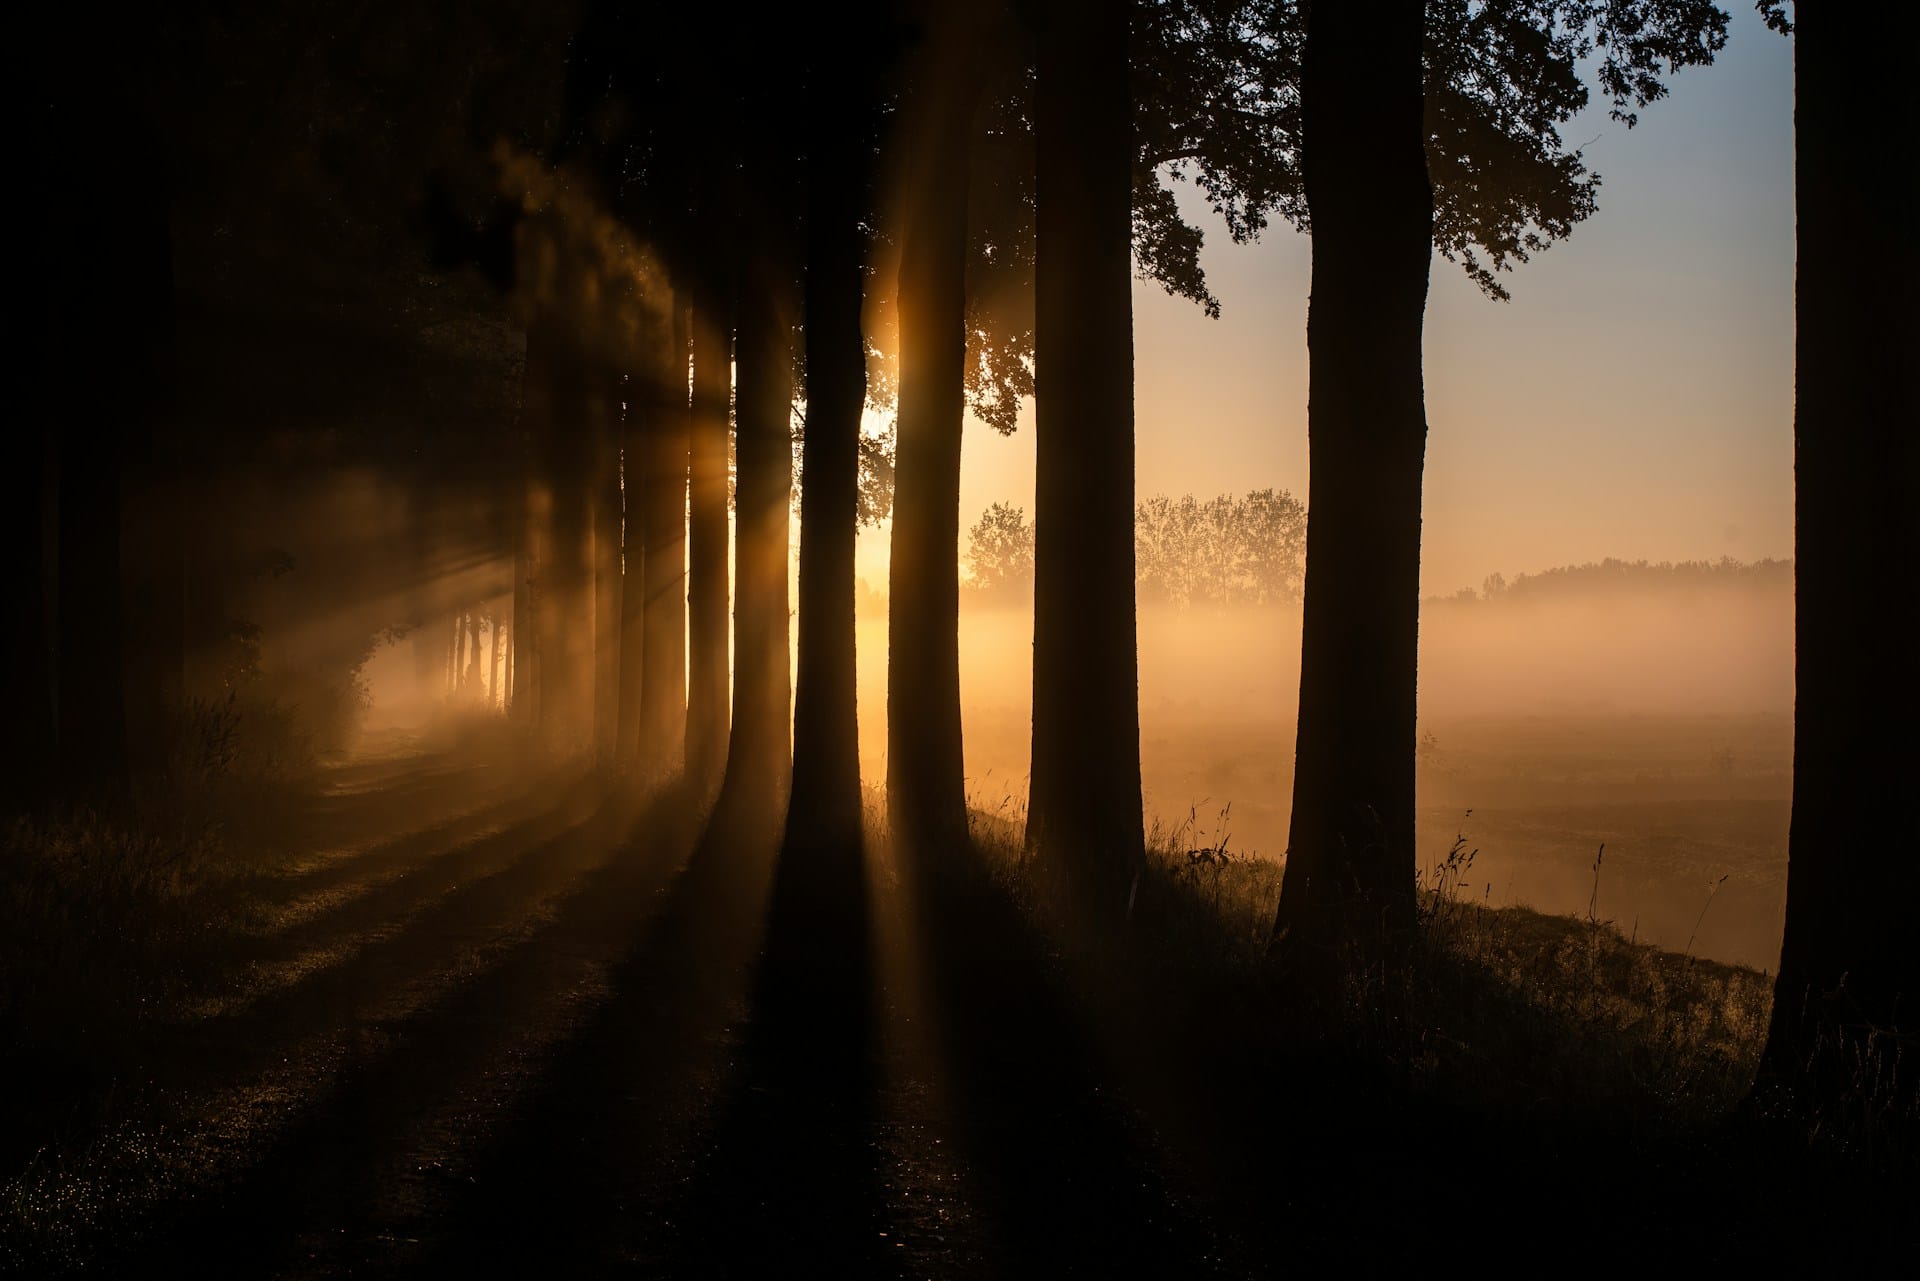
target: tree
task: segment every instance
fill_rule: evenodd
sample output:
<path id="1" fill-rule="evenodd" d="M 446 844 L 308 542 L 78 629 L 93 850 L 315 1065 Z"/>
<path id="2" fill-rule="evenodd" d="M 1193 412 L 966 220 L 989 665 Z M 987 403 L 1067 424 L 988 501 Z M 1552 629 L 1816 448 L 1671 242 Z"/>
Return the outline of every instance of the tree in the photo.
<path id="1" fill-rule="evenodd" d="M 1035 526 L 1025 519 L 1024 510 L 1005 503 L 991 504 L 970 530 L 968 559 L 970 583 L 974 590 L 1000 596 L 1024 595 L 1031 591 L 1034 561 Z"/>
<path id="2" fill-rule="evenodd" d="M 804 297 L 806 400 L 802 463 L 797 675 L 793 718 L 794 764 L 785 846 L 793 867 L 811 863 L 830 883 L 841 883 L 847 866 L 859 866 L 862 816 L 858 751 L 854 584 L 855 539 L 859 511 L 860 425 L 867 394 L 867 352 L 863 324 L 870 153 L 875 125 L 870 78 L 875 72 L 854 51 L 833 47 L 826 32 L 814 32 L 806 71 L 804 156 L 805 260 Z"/>
<path id="3" fill-rule="evenodd" d="M 1585 100 L 1577 62 L 1602 47 L 1598 73 L 1619 121 L 1665 93 L 1660 71 L 1708 61 L 1724 42 L 1726 14 L 1694 0 L 1565 3 L 1533 9 L 1399 0 L 1382 6 L 1317 5 L 1309 8 L 1299 91 L 1305 211 L 1315 237 L 1309 329 L 1311 480 L 1300 705 L 1288 862 L 1275 924 L 1275 943 L 1317 945 L 1403 934 L 1414 918 L 1413 825 L 1420 511 L 1425 435 L 1420 339 L 1431 252 L 1457 258 L 1488 294 L 1505 296 L 1494 274 L 1554 240 L 1591 212 L 1597 179 L 1562 145 L 1557 129 Z"/>
<path id="4" fill-rule="evenodd" d="M 736 510 L 733 705 L 721 806 L 752 815 L 777 815 L 791 776 L 791 674 L 789 646 L 789 535 L 792 480 L 796 234 L 799 194 L 784 95 L 791 85 L 784 71 L 791 46 L 783 23 L 771 19 L 746 46 L 742 80 L 747 87 L 743 119 L 754 122 L 742 147 L 740 261 L 735 277 L 736 353 Z"/>
<path id="5" fill-rule="evenodd" d="M 1224 494 L 1202 504 L 1190 494 L 1176 501 L 1160 495 L 1140 502 L 1136 515 L 1136 561 L 1140 599 L 1181 608 L 1192 605 L 1235 606 L 1293 603 L 1299 600 L 1304 555 L 1305 507 L 1287 492 L 1268 489 L 1251 492 L 1239 499 Z"/>
<path id="6" fill-rule="evenodd" d="M 1795 464 L 1796 486 L 1796 693 L 1793 790 L 1785 932 L 1761 1079 L 1802 1107 L 1832 1115 L 1851 1097 L 1855 1108 L 1911 1109 L 1916 1095 L 1915 1044 L 1920 981 L 1912 904 L 1920 897 L 1920 815 L 1909 798 L 1920 767 L 1920 668 L 1912 659 L 1920 619 L 1914 553 L 1920 546 L 1920 510 L 1911 491 L 1920 470 L 1920 386 L 1914 378 L 1920 263 L 1912 238 L 1917 196 L 1913 150 L 1920 123 L 1909 63 L 1920 25 L 1910 6 L 1868 14 L 1841 6 L 1802 4 L 1794 9 L 1797 246 Z M 1763 4 L 1777 27 L 1787 26 L 1779 6 Z"/>
<path id="7" fill-rule="evenodd" d="M 1420 63 L 1423 21 L 1421 0 L 1396 0 L 1379 6 L 1315 5 L 1310 12 L 1301 90 L 1306 194 L 1315 232 L 1308 340 L 1311 359 L 1309 435 L 1312 460 L 1300 703 L 1293 808 L 1277 933 L 1322 943 L 1339 927 L 1375 923 L 1396 931 L 1412 925 L 1414 889 L 1413 808 L 1420 491 L 1426 432 L 1419 356 L 1432 232 L 1432 198 L 1423 143 Z"/>
<path id="8" fill-rule="evenodd" d="M 1118 913 L 1145 853 L 1140 773 L 1133 551 L 1133 414 L 1131 301 L 1133 144 L 1128 76 L 1128 7 L 1090 0 L 1058 0 L 1045 6 L 1038 25 L 1034 126 L 1036 142 L 1036 503 L 1033 743 L 1026 845 L 1084 894 L 1096 913 Z"/>
<path id="9" fill-rule="evenodd" d="M 643 412 L 642 506 L 645 550 L 641 575 L 645 614 L 639 748 L 643 764 L 654 773 L 678 768 L 685 738 L 686 696 L 686 509 L 689 462 L 689 415 L 687 306 L 677 293 L 673 308 L 673 333 L 664 376 Z"/>
<path id="10" fill-rule="evenodd" d="M 983 77 L 975 19 L 966 5 L 934 2 L 926 15 L 908 93 L 908 119 L 899 131 L 909 163 L 903 178 L 908 193 L 898 279 L 899 376 L 895 481 L 889 585 L 888 742 L 888 817 L 893 836 L 932 849 L 963 839 L 967 833 L 959 685 L 957 544 L 961 442 L 965 411 L 966 283 L 968 256 L 968 165 Z"/>
<path id="11" fill-rule="evenodd" d="M 693 358 L 688 559 L 689 663 L 687 690 L 686 764 L 690 776 L 704 786 L 718 781 L 726 750 L 729 693 L 728 644 L 728 445 L 733 373 L 732 285 L 722 268 L 722 255 L 733 250 L 725 233 L 731 203 L 717 189 L 723 180 L 712 172 L 712 156 L 707 159 L 701 260 L 693 269 L 696 281 L 692 314 Z"/>

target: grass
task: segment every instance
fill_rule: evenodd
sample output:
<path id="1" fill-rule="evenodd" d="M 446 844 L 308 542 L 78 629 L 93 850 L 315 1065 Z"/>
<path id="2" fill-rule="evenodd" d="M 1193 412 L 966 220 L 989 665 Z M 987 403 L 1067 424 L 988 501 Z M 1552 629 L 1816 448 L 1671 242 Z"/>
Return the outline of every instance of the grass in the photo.
<path id="1" fill-rule="evenodd" d="M 140 781 L 130 808 L 116 813 L 69 805 L 1 820 L 0 833 L 0 1070 L 37 1096 L 35 1123 L 86 1124 L 90 1114 L 111 1106 L 113 1093 L 140 1052 L 145 1029 L 214 957 L 224 939 L 225 889 L 272 850 L 270 834 L 284 823 L 288 806 L 311 778 L 315 756 L 287 708 L 228 700 L 194 702 L 184 709 L 160 776 Z M 5 1152 L 45 1135 L 0 1134 Z"/>
<path id="2" fill-rule="evenodd" d="M 1228 810 L 1201 836 L 1195 821 L 1155 833 L 1124 937 L 1131 981 L 1161 988 L 1172 1002 L 1204 1006 L 1238 1025 L 1224 1035 L 1285 1042 L 1284 1056 L 1302 1051 L 1381 1072 L 1411 1094 L 1509 1120 L 1627 1130 L 1651 1139 L 1685 1133 L 1735 1113 L 1750 1090 L 1765 1040 L 1773 990 L 1770 975 L 1641 943 L 1591 912 L 1584 919 L 1479 903 L 1463 893 L 1473 853 L 1461 841 L 1420 885 L 1419 925 L 1403 966 L 1347 959 L 1334 994 L 1312 994 L 1267 953 L 1283 865 L 1232 850 Z M 992 873 L 1066 949 L 1096 953 L 1105 945 L 1076 930 L 1031 875 L 1013 823 L 1001 816 L 977 816 L 974 833 Z M 1101 954 L 1086 972 L 1113 975 L 1113 957 Z"/>

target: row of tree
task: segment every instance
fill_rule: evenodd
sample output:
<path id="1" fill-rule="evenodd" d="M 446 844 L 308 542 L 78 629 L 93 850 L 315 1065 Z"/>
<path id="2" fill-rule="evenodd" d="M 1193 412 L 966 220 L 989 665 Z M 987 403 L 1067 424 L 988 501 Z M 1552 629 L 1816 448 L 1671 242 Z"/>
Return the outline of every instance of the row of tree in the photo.
<path id="1" fill-rule="evenodd" d="M 1503 274 L 1592 214 L 1598 181 L 1559 130 L 1588 101 L 1587 66 L 1623 123 L 1665 93 L 1668 72 L 1709 62 L 1725 42 L 1727 14 L 1697 0 L 1567 0 L 1522 6 L 1403 0 L 1367 5 L 1256 0 L 1047 0 L 1020 6 L 869 0 L 836 16 L 778 12 L 747 28 L 710 7 L 655 12 L 606 0 L 588 6 L 570 39 L 555 128 L 517 131 L 538 145 L 496 149 L 492 207 L 459 190 L 431 205 L 440 261 L 475 260 L 510 297 L 526 336 L 517 460 L 485 531 L 513 562 L 513 715 L 530 730 L 640 772 L 680 770 L 730 805 L 785 812 L 794 864 L 843 866 L 861 843 L 854 649 L 863 413 L 887 383 L 896 409 L 889 641 L 887 804 L 894 837 L 935 851 L 966 837 L 957 635 L 960 432 L 967 409 L 1006 429 L 1023 397 L 1035 399 L 1034 705 L 1027 843 L 1099 920 L 1118 921 L 1144 858 L 1138 724 L 1131 290 L 1135 270 L 1217 312 L 1172 186 L 1187 179 L 1239 240 L 1279 217 L 1313 233 L 1309 425 L 1312 470 L 1293 818 L 1275 941 L 1301 962 L 1357 946 L 1391 962 L 1414 919 L 1415 691 L 1424 421 L 1421 342 L 1430 260 L 1437 249 L 1498 298 Z M 1800 719 L 1788 933 L 1769 1065 L 1782 1076 L 1864 1029 L 1911 1026 L 1914 808 L 1888 803 L 1915 774 L 1912 746 L 1872 754 L 1862 744 L 1920 713 L 1920 678 L 1888 620 L 1889 584 L 1912 581 L 1914 352 L 1911 167 L 1890 163 L 1881 140 L 1915 136 L 1897 58 L 1912 30 L 1870 32 L 1826 4 L 1803 14 L 1796 45 L 1800 109 Z M 53 430 L 57 468 L 23 470 L 23 579 L 55 566 L 57 614 L 56 672 L 14 663 L 26 707 L 42 708 L 62 759 L 124 739 L 122 688 L 72 678 L 114 668 L 91 651 L 120 632 L 68 603 L 118 579 L 119 476 L 166 360 L 164 212 L 124 203 L 105 167 L 63 159 L 58 170 L 117 216 L 61 210 L 51 235 L 79 255 L 104 242 L 124 258 L 129 305 L 113 315 L 54 291 L 48 368 L 68 394 Z M 801 423 L 798 669 L 789 688 L 787 545 L 795 406 Z M 138 104 L 101 101 L 58 123 L 65 143 L 115 133 Z M 876 378 L 875 351 L 891 323 L 897 368 Z M 58 509 L 57 557 L 43 556 L 44 513 Z M 727 540 L 730 432 L 736 535 Z"/>
<path id="2" fill-rule="evenodd" d="M 1176 608 L 1279 605 L 1299 602 L 1304 571 L 1306 508 L 1286 491 L 1262 489 L 1237 497 L 1226 493 L 1204 502 L 1189 494 L 1178 499 L 1158 495 L 1139 502 L 1135 510 L 1134 561 L 1138 602 Z M 986 597 L 1024 600 L 1032 587 L 1036 530 L 1022 508 L 995 502 L 969 530 L 967 587 Z"/>

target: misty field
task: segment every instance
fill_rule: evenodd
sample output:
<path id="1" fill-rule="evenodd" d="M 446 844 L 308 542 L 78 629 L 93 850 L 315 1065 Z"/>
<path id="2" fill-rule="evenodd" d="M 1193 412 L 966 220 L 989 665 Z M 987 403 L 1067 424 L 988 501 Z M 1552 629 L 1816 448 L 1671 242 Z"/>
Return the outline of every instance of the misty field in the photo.
<path id="1" fill-rule="evenodd" d="M 1418 852 L 1429 869 L 1462 837 L 1475 855 L 1465 883 L 1482 902 L 1611 921 L 1630 937 L 1721 961 L 1770 971 L 1777 964 L 1783 911 L 1791 772 L 1791 595 L 1773 585 L 1729 591 L 1594 593 L 1532 607 L 1429 605 L 1423 640 Z M 1149 818 L 1164 842 L 1278 859 L 1285 851 L 1298 677 L 1298 610 L 1141 611 L 1141 759 Z M 962 613 L 961 649 L 969 793 L 976 810 L 1013 816 L 1023 812 L 1030 733 L 1029 617 L 1023 610 L 976 607 Z M 860 621 L 863 771 L 869 779 L 885 777 L 885 619 L 883 607 Z"/>

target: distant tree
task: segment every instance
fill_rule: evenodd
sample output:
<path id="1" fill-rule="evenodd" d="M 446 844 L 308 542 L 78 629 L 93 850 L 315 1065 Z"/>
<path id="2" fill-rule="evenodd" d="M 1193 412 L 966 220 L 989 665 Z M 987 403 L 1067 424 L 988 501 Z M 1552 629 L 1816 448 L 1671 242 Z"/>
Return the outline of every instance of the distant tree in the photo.
<path id="1" fill-rule="evenodd" d="M 1913 5 L 1879 9 L 1802 3 L 1794 6 L 1797 246 L 1795 471 L 1796 483 L 1796 697 L 1793 787 L 1785 931 L 1761 1082 L 1842 1132 L 1874 1111 L 1911 1125 L 1920 1078 L 1920 943 L 1913 917 L 1920 891 L 1920 814 L 1912 790 L 1920 774 L 1920 670 L 1913 637 L 1920 632 L 1920 507 L 1913 490 L 1920 473 L 1920 385 L 1914 374 L 1920 344 L 1920 257 L 1914 245 L 1920 108 L 1910 70 L 1920 22 Z M 1779 4 L 1761 4 L 1777 27 L 1787 26 Z"/>
<path id="2" fill-rule="evenodd" d="M 1715 561 L 1654 562 L 1608 558 L 1602 561 L 1555 567 L 1536 572 L 1517 574 L 1511 581 L 1497 573 L 1485 578 L 1479 593 L 1467 588 L 1451 596 L 1429 598 L 1447 602 L 1528 604 L 1559 600 L 1604 598 L 1609 595 L 1691 594 L 1710 590 L 1791 591 L 1793 579 L 1792 561 L 1771 559 L 1748 562 L 1725 558 Z"/>
<path id="3" fill-rule="evenodd" d="M 993 503 L 969 531 L 968 561 L 970 586 L 978 592 L 1009 595 L 1026 593 L 1032 586 L 1035 534 L 1034 525 L 1026 520 L 1024 510 L 1005 503 Z"/>
<path id="4" fill-rule="evenodd" d="M 1242 498 L 1224 494 L 1203 503 L 1189 495 L 1177 500 L 1158 495 L 1140 502 L 1136 514 L 1136 561 L 1140 600 L 1179 608 L 1194 605 L 1235 606 L 1295 603 L 1299 600 L 1305 549 L 1305 507 L 1287 492 L 1268 489 L 1251 492 Z"/>

